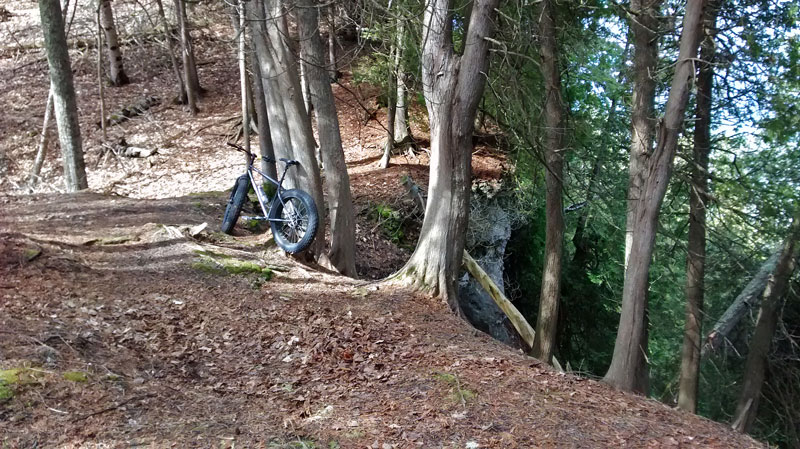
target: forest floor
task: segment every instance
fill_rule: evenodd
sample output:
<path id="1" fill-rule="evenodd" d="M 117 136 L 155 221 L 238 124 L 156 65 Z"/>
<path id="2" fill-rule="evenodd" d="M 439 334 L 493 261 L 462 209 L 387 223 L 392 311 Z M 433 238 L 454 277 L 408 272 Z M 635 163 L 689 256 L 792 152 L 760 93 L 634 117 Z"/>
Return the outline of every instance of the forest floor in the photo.
<path id="1" fill-rule="evenodd" d="M 201 81 L 207 89 L 196 120 L 170 101 L 172 81 L 168 60 L 152 41 L 128 42 L 124 50 L 132 85 L 106 90 L 108 110 L 116 110 L 151 95 L 161 100 L 145 114 L 110 129 L 110 139 L 158 151 L 150 157 L 137 160 L 114 155 L 99 135 L 93 49 L 77 49 L 72 54 L 91 191 L 70 195 L 59 192 L 60 168 L 55 149 L 48 156 L 40 185 L 31 195 L 26 187 L 47 95 L 46 64 L 38 47 L 35 2 L 9 0 L 0 19 L 0 28 L 11 36 L 0 50 L 0 219 L 0 443 L 5 447 L 267 447 L 271 448 L 680 447 L 759 447 L 761 443 L 731 431 L 727 426 L 682 413 L 653 400 L 621 393 L 602 383 L 572 374 L 560 373 L 517 351 L 490 339 L 450 313 L 444 304 L 391 284 L 369 281 L 387 276 L 404 262 L 413 246 L 414 223 L 404 223 L 405 236 L 387 232 L 378 209 L 389 208 L 413 216 L 413 203 L 405 197 L 404 176 L 427 185 L 426 141 L 419 141 L 422 151 L 396 154 L 388 171 L 377 168 L 384 134 L 385 111 L 376 107 L 377 90 L 353 85 L 349 72 L 335 88 L 358 222 L 358 281 L 288 258 L 269 241 L 269 234 L 241 229 L 232 237 L 216 232 L 232 183 L 242 169 L 241 156 L 223 146 L 233 131 L 239 105 L 237 70 L 230 45 L 231 33 L 220 10 L 195 31 Z M 507 164 L 503 153 L 478 145 L 474 157 L 473 176 L 490 182 L 501 177 Z M 73 39 L 90 38 L 91 20 L 78 11 Z M 118 13 L 131 35 L 138 23 L 132 11 Z M 425 123 L 412 120 L 414 135 L 425 136 Z"/>

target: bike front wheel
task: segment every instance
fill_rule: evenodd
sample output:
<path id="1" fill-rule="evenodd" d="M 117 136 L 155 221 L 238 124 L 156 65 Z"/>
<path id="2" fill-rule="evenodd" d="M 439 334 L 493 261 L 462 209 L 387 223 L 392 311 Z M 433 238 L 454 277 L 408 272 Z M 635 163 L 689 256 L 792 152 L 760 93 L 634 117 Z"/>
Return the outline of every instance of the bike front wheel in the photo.
<path id="1" fill-rule="evenodd" d="M 271 206 L 269 219 L 272 232 L 275 240 L 279 247 L 291 254 L 298 253 L 308 248 L 315 238 L 319 221 L 317 208 L 311 196 L 302 190 L 292 189 L 276 195 Z"/>
<path id="2" fill-rule="evenodd" d="M 226 208 L 221 227 L 221 231 L 227 234 L 231 234 L 238 219 L 247 196 L 250 184 L 250 180 L 246 174 L 239 177 L 236 181 Z"/>

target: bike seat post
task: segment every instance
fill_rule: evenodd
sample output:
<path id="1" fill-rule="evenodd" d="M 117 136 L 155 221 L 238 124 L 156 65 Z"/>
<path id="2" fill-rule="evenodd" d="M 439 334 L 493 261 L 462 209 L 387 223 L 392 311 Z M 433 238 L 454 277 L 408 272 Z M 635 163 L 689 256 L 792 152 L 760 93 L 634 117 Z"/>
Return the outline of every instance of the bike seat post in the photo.
<path id="1" fill-rule="evenodd" d="M 282 174 L 279 180 L 278 185 L 278 190 L 282 189 L 282 184 L 288 171 L 290 167 L 290 165 L 285 163 L 284 169 Z"/>

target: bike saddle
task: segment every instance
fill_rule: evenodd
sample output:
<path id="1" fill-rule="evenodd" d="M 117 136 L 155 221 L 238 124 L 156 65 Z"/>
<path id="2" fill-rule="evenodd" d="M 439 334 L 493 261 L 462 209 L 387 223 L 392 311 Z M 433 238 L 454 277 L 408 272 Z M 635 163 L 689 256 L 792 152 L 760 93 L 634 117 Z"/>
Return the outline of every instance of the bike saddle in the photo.
<path id="1" fill-rule="evenodd" d="M 281 161 L 287 164 L 287 166 L 298 165 L 300 165 L 301 164 L 297 161 L 284 158 L 280 158 L 280 162 Z"/>

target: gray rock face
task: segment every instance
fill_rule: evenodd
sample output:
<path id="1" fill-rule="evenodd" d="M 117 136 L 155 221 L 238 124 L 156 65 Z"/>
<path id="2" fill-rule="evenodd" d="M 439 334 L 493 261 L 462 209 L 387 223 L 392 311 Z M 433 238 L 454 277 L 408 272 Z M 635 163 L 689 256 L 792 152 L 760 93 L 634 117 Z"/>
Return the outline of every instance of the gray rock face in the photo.
<path id="1" fill-rule="evenodd" d="M 473 195 L 472 202 L 473 206 L 471 211 L 466 244 L 467 250 L 504 293 L 503 269 L 505 249 L 511 234 L 511 217 L 495 199 L 480 195 Z M 520 339 L 503 312 L 478 282 L 465 272 L 459 281 L 459 302 L 466 317 L 473 326 L 500 341 L 513 346 L 520 346 Z"/>

